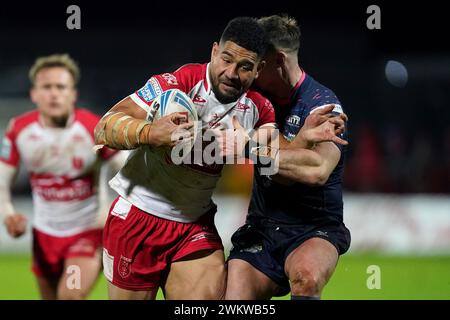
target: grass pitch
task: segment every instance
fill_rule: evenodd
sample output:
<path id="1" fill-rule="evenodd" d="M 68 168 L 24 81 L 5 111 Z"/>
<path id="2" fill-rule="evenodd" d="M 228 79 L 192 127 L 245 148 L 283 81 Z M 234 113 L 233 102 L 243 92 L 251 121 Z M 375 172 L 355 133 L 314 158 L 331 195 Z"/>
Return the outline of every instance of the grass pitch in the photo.
<path id="1" fill-rule="evenodd" d="M 378 299 L 450 299 L 450 257 L 406 257 L 371 255 L 349 255 L 342 256 L 333 276 L 323 292 L 322 299 L 361 299 L 365 300 Z M 0 300 L 29 300 L 40 299 L 30 267 L 31 263 L 29 255 L 0 255 Z M 107 299 L 106 284 L 105 277 L 101 275 L 94 290 L 89 298 L 99 300 Z M 380 289 L 369 289 L 367 285 L 368 279 L 373 273 L 368 273 L 368 266 L 378 266 L 380 271 Z M 163 299 L 161 292 L 157 299 Z M 281 298 L 282 299 L 289 299 L 289 295 Z"/>

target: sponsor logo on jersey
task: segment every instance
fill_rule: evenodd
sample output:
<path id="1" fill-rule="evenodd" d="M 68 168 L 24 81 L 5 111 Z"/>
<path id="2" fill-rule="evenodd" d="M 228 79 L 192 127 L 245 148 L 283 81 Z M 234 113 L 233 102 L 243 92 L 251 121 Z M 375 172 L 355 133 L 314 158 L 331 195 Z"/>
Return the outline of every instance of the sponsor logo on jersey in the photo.
<path id="1" fill-rule="evenodd" d="M 0 149 L 0 158 L 7 159 L 9 159 L 11 155 L 11 141 L 6 137 L 5 136 L 2 140 L 2 143 Z"/>
<path id="2" fill-rule="evenodd" d="M 299 116 L 295 115 L 291 115 L 287 120 L 287 122 L 291 125 L 296 127 L 300 127 L 301 122 L 301 118 Z"/>
<path id="3" fill-rule="evenodd" d="M 220 126 L 220 121 L 217 122 L 218 119 L 220 119 L 220 116 L 216 113 L 214 113 L 211 118 L 211 119 L 208 123 L 208 124 L 210 128 L 210 129 L 214 129 Z"/>
<path id="4" fill-rule="evenodd" d="M 200 94 L 196 94 L 192 100 L 193 103 L 199 105 L 203 106 L 204 105 L 206 104 L 207 100 L 203 98 Z"/>
<path id="5" fill-rule="evenodd" d="M 155 78 L 151 78 L 141 89 L 137 91 L 138 96 L 139 96 L 145 101 L 149 103 L 150 102 L 156 98 L 157 96 L 161 95 L 162 91 L 161 87 L 159 83 Z"/>
<path id="6" fill-rule="evenodd" d="M 62 201 L 62 202 L 78 200 L 83 200 L 93 195 L 94 193 L 92 183 L 89 178 L 79 179 L 73 179 L 61 177 L 37 178 L 31 178 L 31 185 L 34 193 L 47 201 Z"/>
<path id="7" fill-rule="evenodd" d="M 154 91 L 155 92 L 155 96 L 161 95 L 163 91 L 159 83 L 156 78 L 152 77 L 149 81 L 149 83 L 151 87 Z"/>
<path id="8" fill-rule="evenodd" d="M 163 75 L 162 73 L 162 78 L 170 85 L 178 85 L 177 79 L 173 74 L 169 73 L 164 73 Z"/>
<path id="9" fill-rule="evenodd" d="M 249 106 L 244 103 L 238 102 L 236 107 L 236 111 L 241 111 L 245 112 L 246 110 L 250 109 L 250 106 Z"/>

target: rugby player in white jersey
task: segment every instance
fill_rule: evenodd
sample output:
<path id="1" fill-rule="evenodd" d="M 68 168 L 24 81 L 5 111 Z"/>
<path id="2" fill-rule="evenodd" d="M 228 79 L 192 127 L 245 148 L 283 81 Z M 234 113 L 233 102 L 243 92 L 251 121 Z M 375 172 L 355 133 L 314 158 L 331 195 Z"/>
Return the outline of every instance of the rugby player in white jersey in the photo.
<path id="1" fill-rule="evenodd" d="M 106 161 L 116 172 L 123 165 L 125 153 L 106 148 L 95 154 L 93 150 L 94 144 L 93 131 L 100 117 L 86 110 L 75 107 L 77 95 L 76 85 L 79 78 L 79 67 L 68 55 L 53 55 L 37 59 L 29 74 L 32 85 L 30 93 L 32 102 L 36 105 L 37 109 L 18 116 L 11 120 L 2 141 L 0 157 L 0 214 L 9 234 L 16 239 L 26 232 L 27 218 L 15 209 L 11 200 L 11 185 L 21 160 L 29 173 L 32 190 L 34 213 L 33 224 L 32 269 L 36 277 L 42 299 L 82 299 L 86 297 L 95 283 L 101 269 L 102 229 L 105 217 L 101 212 L 105 205 L 101 203 L 99 193 L 99 174 L 101 166 Z M 79 279 L 68 286 L 68 277 L 75 274 L 79 275 Z"/>
<path id="2" fill-rule="evenodd" d="M 177 112 L 152 122 L 148 121 L 152 102 L 161 93 L 170 89 L 179 89 L 190 97 L 197 111 L 198 117 L 206 127 L 218 129 L 233 129 L 233 120 L 245 129 L 268 127 L 272 128 L 275 121 L 274 113 L 271 103 L 259 94 L 249 88 L 263 66 L 261 59 L 267 44 L 262 31 L 253 18 L 235 18 L 226 26 L 219 43 L 213 44 L 210 64 L 186 64 L 174 72 L 154 76 L 140 89 L 114 106 L 103 118 L 96 128 L 97 143 L 123 149 L 135 149 L 122 170 L 110 182 L 110 186 L 120 195 L 113 204 L 105 226 L 103 262 L 105 275 L 109 281 L 109 295 L 111 299 L 154 299 L 159 287 L 163 289 L 166 299 L 219 299 L 224 296 L 226 279 L 223 246 L 214 224 L 215 205 L 211 198 L 223 166 L 219 164 L 190 164 L 174 165 L 169 157 L 162 157 L 159 146 L 175 144 L 170 135 L 180 128 L 189 128 L 193 123 L 175 125 L 176 120 L 184 117 Z"/>

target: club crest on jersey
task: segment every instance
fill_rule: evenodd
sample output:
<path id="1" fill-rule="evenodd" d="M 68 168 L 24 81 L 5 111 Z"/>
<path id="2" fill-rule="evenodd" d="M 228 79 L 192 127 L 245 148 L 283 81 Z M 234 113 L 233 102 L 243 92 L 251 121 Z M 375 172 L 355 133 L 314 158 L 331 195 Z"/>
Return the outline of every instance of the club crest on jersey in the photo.
<path id="1" fill-rule="evenodd" d="M 132 260 L 121 255 L 121 257 L 118 264 L 118 271 L 119 275 L 123 278 L 127 278 L 130 274 L 131 273 L 130 266 Z"/>
<path id="2" fill-rule="evenodd" d="M 74 157 L 72 160 L 72 162 L 73 168 L 78 170 L 82 168 L 83 166 L 83 159 L 78 157 Z"/>
<path id="3" fill-rule="evenodd" d="M 170 85 L 178 85 L 177 79 L 173 74 L 169 73 L 165 73 L 163 74 L 162 75 L 162 76 L 166 82 Z"/>

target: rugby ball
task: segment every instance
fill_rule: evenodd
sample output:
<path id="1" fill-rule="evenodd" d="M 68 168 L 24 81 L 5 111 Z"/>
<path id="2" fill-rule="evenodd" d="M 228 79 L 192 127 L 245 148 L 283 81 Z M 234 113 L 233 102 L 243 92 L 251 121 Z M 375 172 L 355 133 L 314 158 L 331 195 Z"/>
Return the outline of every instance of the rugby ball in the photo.
<path id="1" fill-rule="evenodd" d="M 150 106 L 150 109 L 147 116 L 147 120 L 152 122 L 170 114 L 177 112 L 184 113 L 187 117 L 188 121 L 193 122 L 194 126 L 189 130 L 192 134 L 192 139 L 185 139 L 180 141 L 185 147 L 185 151 L 191 150 L 194 142 L 197 137 L 197 131 L 198 127 L 197 125 L 198 117 L 197 110 L 190 97 L 182 91 L 177 89 L 170 89 L 165 91 L 160 95 L 155 98 Z"/>
<path id="2" fill-rule="evenodd" d="M 186 114 L 189 121 L 198 121 L 198 117 L 196 109 L 190 97 L 185 93 L 180 90 L 176 89 L 171 89 L 166 91 L 165 91 L 154 99 L 151 105 L 147 118 L 148 121 L 153 121 L 157 120 L 162 117 L 166 116 L 172 113 L 179 112 Z"/>

